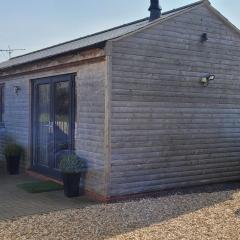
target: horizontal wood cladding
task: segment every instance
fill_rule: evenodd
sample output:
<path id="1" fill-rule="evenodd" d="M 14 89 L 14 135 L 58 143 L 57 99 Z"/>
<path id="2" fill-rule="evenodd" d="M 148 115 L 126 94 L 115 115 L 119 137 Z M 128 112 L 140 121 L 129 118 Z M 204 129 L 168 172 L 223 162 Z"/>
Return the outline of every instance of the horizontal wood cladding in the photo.
<path id="1" fill-rule="evenodd" d="M 75 145 L 78 155 L 87 160 L 87 165 L 88 169 L 85 181 L 86 189 L 101 195 L 104 195 L 106 186 L 104 169 L 105 169 L 104 147 L 105 111 L 105 94 L 104 90 L 105 74 L 105 62 L 101 62 L 88 65 L 83 65 L 79 67 L 76 79 L 76 93 L 77 97 L 76 102 L 76 118 Z"/>
<path id="2" fill-rule="evenodd" d="M 164 54 L 162 57 L 155 57 L 147 56 L 143 57 L 143 56 L 139 57 L 134 55 L 128 56 L 128 54 L 121 54 L 118 58 L 117 64 L 122 63 L 121 67 L 123 68 L 130 69 L 126 67 L 143 67 L 147 69 L 150 68 L 155 68 L 160 64 L 164 67 L 165 65 L 165 69 L 169 69 L 170 70 L 176 66 L 178 66 L 179 71 L 180 70 L 185 71 L 189 68 L 189 71 L 193 71 L 197 69 L 202 70 L 204 67 L 205 71 L 211 68 L 218 67 L 222 68 L 221 69 L 220 73 L 224 73 L 224 70 L 238 71 L 238 65 L 236 60 L 236 63 L 229 61 L 225 63 L 222 61 L 219 63 L 213 63 L 207 60 L 206 57 L 201 60 L 201 62 L 196 60 L 190 60 L 189 57 L 183 58 L 180 61 L 177 59 L 164 58 Z M 116 61 L 113 61 L 113 69 L 121 70 L 120 66 L 115 66 Z M 206 68 L 205 64 L 207 63 L 209 64 Z"/>
<path id="3" fill-rule="evenodd" d="M 104 52 L 102 49 L 95 48 L 97 49 L 88 50 L 80 52 L 81 51 L 77 51 L 73 53 L 68 53 L 46 59 L 43 59 L 28 63 L 17 66 L 14 66 L 6 69 L 0 70 L 0 79 L 4 79 L 10 77 L 22 76 L 31 74 L 44 72 L 51 71 L 55 71 L 60 69 L 74 67 L 78 66 L 82 64 L 91 64 L 97 62 L 105 61 L 105 57 Z"/>
<path id="4" fill-rule="evenodd" d="M 240 82 L 240 36 L 227 26 L 206 7 L 202 6 L 189 12 L 147 29 L 113 42 L 112 55 L 112 95 L 111 144 L 112 150 L 111 179 L 111 195 L 114 196 L 161 190 L 171 188 L 213 183 L 240 179 Z M 200 86 L 199 80 L 210 73 L 217 77 L 207 87 Z M 86 133 L 94 131 L 92 127 L 99 128 L 96 121 L 91 121 L 86 126 Z M 204 44 L 200 42 L 201 34 L 207 32 L 208 40 Z"/>
<path id="5" fill-rule="evenodd" d="M 29 98 L 30 100 L 29 85 L 29 80 L 25 77 L 20 78 L 13 78 L 9 81 L 4 83 L 4 128 L 0 128 L 0 159 L 4 159 L 3 154 L 3 147 L 7 144 L 7 140 L 12 139 L 22 146 L 25 151 L 24 159 L 21 160 L 20 165 L 21 170 L 23 170 L 30 166 L 29 161 L 29 132 L 30 120 L 29 115 L 30 117 L 30 105 Z M 17 96 L 14 91 L 14 86 L 20 86 L 21 90 Z"/>
<path id="6" fill-rule="evenodd" d="M 216 174 L 206 174 L 193 177 L 174 178 L 170 180 L 166 179 L 166 181 L 159 181 L 155 182 L 151 180 L 149 182 L 145 181 L 144 182 L 138 181 L 137 183 L 131 184 L 112 184 L 112 192 L 111 192 L 113 196 L 117 196 L 121 195 L 139 193 L 146 192 L 151 192 L 170 189 L 183 187 L 196 186 L 217 183 L 231 181 L 238 181 L 239 179 L 239 171 L 234 171 L 236 172 L 225 172 L 218 174 L 218 177 L 216 177 Z"/>

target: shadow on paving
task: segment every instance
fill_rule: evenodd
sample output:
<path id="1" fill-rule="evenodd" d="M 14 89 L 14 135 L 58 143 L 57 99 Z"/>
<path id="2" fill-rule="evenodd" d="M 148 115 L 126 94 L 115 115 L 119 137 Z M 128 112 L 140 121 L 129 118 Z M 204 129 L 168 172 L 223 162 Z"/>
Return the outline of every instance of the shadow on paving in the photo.
<path id="1" fill-rule="evenodd" d="M 10 219 L 14 218 L 19 217 L 37 214 L 49 213 L 55 211 L 67 209 L 73 209 L 82 208 L 96 203 L 84 197 L 75 198 L 71 199 L 65 197 L 62 190 L 61 191 L 57 191 L 41 193 L 34 194 L 28 193 L 21 189 L 15 186 L 18 185 L 16 184 L 30 182 L 36 180 L 31 177 L 22 174 L 13 176 L 7 175 L 4 166 L 0 161 L 0 220 Z"/>

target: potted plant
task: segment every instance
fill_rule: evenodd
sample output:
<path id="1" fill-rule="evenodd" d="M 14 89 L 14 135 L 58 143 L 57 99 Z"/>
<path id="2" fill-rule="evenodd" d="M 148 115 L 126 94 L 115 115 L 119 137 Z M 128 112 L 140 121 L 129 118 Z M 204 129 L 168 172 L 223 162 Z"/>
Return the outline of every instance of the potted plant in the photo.
<path id="1" fill-rule="evenodd" d="M 7 166 L 7 170 L 9 174 L 14 175 L 19 174 L 20 159 L 21 159 L 23 152 L 23 150 L 21 146 L 17 144 L 13 143 L 11 143 L 7 145 L 4 150 L 4 154 L 6 159 Z"/>
<path id="2" fill-rule="evenodd" d="M 80 196 L 79 195 L 79 191 L 80 179 L 81 175 L 84 170 L 84 161 L 77 156 L 77 155 L 73 153 L 70 153 L 65 155 L 61 158 L 59 167 L 62 173 L 63 180 L 64 186 L 64 193 L 68 198 Z"/>

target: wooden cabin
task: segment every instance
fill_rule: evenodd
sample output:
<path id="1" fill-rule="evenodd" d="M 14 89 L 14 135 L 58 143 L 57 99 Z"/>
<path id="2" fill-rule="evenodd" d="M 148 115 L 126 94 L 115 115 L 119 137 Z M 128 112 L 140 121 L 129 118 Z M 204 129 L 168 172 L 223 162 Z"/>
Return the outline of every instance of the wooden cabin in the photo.
<path id="1" fill-rule="evenodd" d="M 135 194 L 148 193 L 168 189 L 236 180 L 240 180 L 240 31 L 218 12 L 209 1 L 205 0 L 170 11 L 162 13 L 157 1 L 153 1 L 150 8 L 151 16 L 146 18 L 108 30 L 14 58 L 0 64 L 0 87 L 1 91 L 0 114 L 0 150 L 4 147 L 7 138 L 12 138 L 25 147 L 26 154 L 23 168 L 54 178 L 59 176 L 57 160 L 60 152 L 65 150 L 74 149 L 80 157 L 86 159 L 88 167 L 84 180 L 84 188 L 87 193 L 106 200 Z"/>

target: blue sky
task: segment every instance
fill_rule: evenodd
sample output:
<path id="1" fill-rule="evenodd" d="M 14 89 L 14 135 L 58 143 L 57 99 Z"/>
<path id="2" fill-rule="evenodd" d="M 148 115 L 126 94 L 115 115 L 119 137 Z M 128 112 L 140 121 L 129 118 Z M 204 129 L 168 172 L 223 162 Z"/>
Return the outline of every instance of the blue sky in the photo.
<path id="1" fill-rule="evenodd" d="M 28 0 L 1 0 L 0 5 L 0 49 L 5 49 L 9 45 L 13 48 L 24 48 L 27 50 L 22 52 L 22 54 L 31 51 L 76 38 L 125 23 L 143 18 L 149 15 L 148 10 L 150 0 L 60 0 L 42 0 L 38 1 Z M 238 27 L 240 28 L 240 15 L 237 13 L 240 8 L 240 1 L 232 0 L 211 0 L 212 5 L 218 9 L 223 14 Z M 191 0 L 160 0 L 164 12 L 165 11 L 195 2 Z M 8 59 L 7 54 L 0 53 L 0 62 Z"/>

